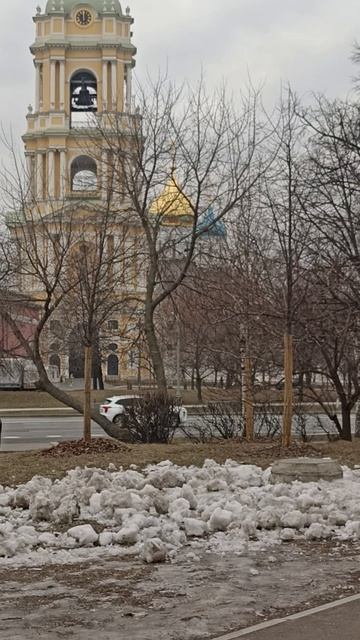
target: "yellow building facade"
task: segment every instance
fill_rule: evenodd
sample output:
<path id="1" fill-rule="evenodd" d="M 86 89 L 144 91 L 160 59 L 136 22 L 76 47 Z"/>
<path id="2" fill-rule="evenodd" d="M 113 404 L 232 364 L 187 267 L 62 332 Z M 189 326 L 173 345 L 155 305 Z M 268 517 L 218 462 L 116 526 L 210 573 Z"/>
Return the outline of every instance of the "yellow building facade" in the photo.
<path id="1" fill-rule="evenodd" d="M 128 9 L 124 15 L 118 0 L 90 0 L 84 2 L 77 0 L 48 0 L 44 13 L 39 10 L 34 18 L 36 34 L 35 41 L 31 47 L 36 74 L 35 105 L 29 108 L 27 119 L 27 132 L 23 135 L 28 174 L 31 178 L 33 194 L 45 213 L 50 199 L 52 211 L 56 200 L 61 202 L 74 196 L 74 178 L 83 165 L 75 162 L 88 143 L 86 127 L 90 114 L 105 115 L 113 112 L 130 115 L 132 108 L 132 75 L 136 50 L 131 41 L 131 26 L 133 22 Z M 101 185 L 97 179 L 97 188 L 92 196 L 101 199 Z M 93 171 L 95 167 L 89 160 L 82 170 Z M 101 178 L 101 168 L 96 166 L 96 177 Z M 77 104 L 86 101 L 92 104 Z"/>
<path id="2" fill-rule="evenodd" d="M 119 0 L 48 0 L 44 12 L 39 7 L 35 16 L 35 40 L 30 49 L 33 56 L 35 71 L 35 104 L 28 108 L 26 132 L 23 137 L 29 186 L 28 206 L 33 209 L 32 219 L 40 218 L 51 229 L 53 215 L 63 215 L 67 210 L 75 212 L 81 224 L 89 218 L 88 235 L 90 243 L 96 218 L 108 205 L 108 173 L 98 148 L 92 149 L 95 130 L 115 114 L 126 130 L 127 120 L 133 117 L 132 80 L 136 50 L 132 42 L 131 26 L 133 22 L 129 9 L 123 11 Z M 103 329 L 103 373 L 111 379 L 135 379 L 141 374 L 140 353 L 129 347 L 130 339 L 123 339 L 127 329 L 134 322 L 131 311 L 111 315 Z M 44 341 L 44 357 L 46 364 L 56 366 L 62 378 L 82 377 L 81 355 L 74 356 L 74 348 L 79 341 L 76 337 L 76 326 L 73 337 L 63 329 L 60 312 L 49 324 Z M 139 270 L 135 259 L 128 268 L 129 276 L 127 284 L 137 294 L 140 290 Z M 114 251 L 114 242 L 121 237 L 121 229 L 113 228 L 109 237 L 109 252 Z M 38 286 L 29 277 L 25 287 L 34 294 L 41 295 Z M 139 231 L 135 225 L 126 238 L 135 246 Z M 118 203 L 119 219 L 121 219 L 121 203 Z"/>
<path id="3" fill-rule="evenodd" d="M 110 205 L 115 213 L 107 242 L 108 255 L 118 255 L 111 269 L 119 284 L 116 295 L 121 299 L 137 300 L 110 314 L 100 331 L 103 376 L 114 382 L 149 378 L 147 352 L 140 330 L 142 322 L 141 309 L 145 291 L 146 249 L 143 242 L 144 236 L 139 219 L 132 211 L 118 183 L 114 186 L 109 170 L 113 156 L 99 141 L 102 131 L 120 131 L 129 145 L 140 118 L 133 105 L 133 73 L 136 49 L 132 43 L 132 18 L 127 7 L 124 12 L 119 0 L 48 0 L 43 12 L 39 7 L 34 17 L 35 39 L 30 48 L 35 67 L 35 103 L 28 108 L 27 129 L 23 137 L 25 147 L 26 169 L 29 185 L 25 209 L 31 212 L 31 221 L 39 220 L 53 236 L 57 233 L 56 222 L 61 218 L 66 222 L 68 212 L 73 225 L 78 224 L 83 243 L 86 226 L 86 243 L 93 243 L 97 228 Z M 178 259 L 186 247 L 194 218 L 191 203 L 178 186 L 173 166 L 158 196 L 154 198 L 147 212 L 156 225 L 160 219 L 159 242 L 171 248 L 165 259 Z M 44 333 L 43 356 L 46 365 L 55 367 L 63 379 L 83 376 L 83 349 L 74 317 L 64 320 L 64 311 L 60 308 L 50 321 Z M 22 283 L 22 289 L 30 292 L 34 298 L 43 296 L 38 280 L 29 273 Z M 54 259 L 54 247 L 44 246 L 44 255 L 49 251 L 48 262 Z M 81 248 L 74 237 L 74 259 Z"/>

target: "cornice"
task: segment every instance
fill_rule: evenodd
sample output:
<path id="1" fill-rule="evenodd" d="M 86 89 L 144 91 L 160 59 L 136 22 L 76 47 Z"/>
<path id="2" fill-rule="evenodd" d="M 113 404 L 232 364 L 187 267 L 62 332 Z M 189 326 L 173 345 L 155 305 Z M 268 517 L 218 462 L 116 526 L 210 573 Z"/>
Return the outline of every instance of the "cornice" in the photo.
<path id="1" fill-rule="evenodd" d="M 47 41 L 43 43 L 33 43 L 30 47 L 31 54 L 43 50 L 47 50 L 55 48 L 61 48 L 66 50 L 83 51 L 85 50 L 90 51 L 95 49 L 100 51 L 107 48 L 111 48 L 119 50 L 125 50 L 132 53 L 135 56 L 137 52 L 137 48 L 130 43 L 105 41 L 93 43 L 87 42 L 77 43 L 79 44 L 55 40 L 56 41 Z"/>

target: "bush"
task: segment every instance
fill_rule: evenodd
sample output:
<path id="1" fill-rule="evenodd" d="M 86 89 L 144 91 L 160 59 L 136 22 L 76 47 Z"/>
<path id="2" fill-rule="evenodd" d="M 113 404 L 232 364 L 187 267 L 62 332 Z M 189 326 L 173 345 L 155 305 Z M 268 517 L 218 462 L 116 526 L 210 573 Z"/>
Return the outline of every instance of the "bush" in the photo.
<path id="1" fill-rule="evenodd" d="M 185 436 L 191 440 L 198 443 L 205 443 L 214 439 L 230 439 L 243 436 L 244 424 L 239 405 L 226 402 L 211 402 L 203 410 L 193 424 L 181 427 Z"/>
<path id="2" fill-rule="evenodd" d="M 179 418 L 177 408 L 174 400 L 165 394 L 159 393 L 148 393 L 144 397 L 139 399 L 134 406 L 128 408 L 124 418 L 123 425 L 129 435 L 130 442 L 137 443 L 168 443 L 172 441 L 176 429 L 179 425 Z"/>
<path id="3" fill-rule="evenodd" d="M 282 423 L 282 417 L 273 408 L 270 403 L 264 402 L 258 405 L 255 417 L 255 434 L 257 438 L 275 439 L 281 435 Z"/>
<path id="4" fill-rule="evenodd" d="M 245 422 L 240 403 L 218 402 L 209 403 L 193 424 L 181 427 L 183 432 L 186 437 L 198 443 L 204 443 L 218 439 L 224 439 L 243 438 L 245 434 Z M 270 405 L 264 403 L 259 407 L 255 414 L 255 438 L 277 438 L 281 432 L 281 416 L 276 414 Z"/>

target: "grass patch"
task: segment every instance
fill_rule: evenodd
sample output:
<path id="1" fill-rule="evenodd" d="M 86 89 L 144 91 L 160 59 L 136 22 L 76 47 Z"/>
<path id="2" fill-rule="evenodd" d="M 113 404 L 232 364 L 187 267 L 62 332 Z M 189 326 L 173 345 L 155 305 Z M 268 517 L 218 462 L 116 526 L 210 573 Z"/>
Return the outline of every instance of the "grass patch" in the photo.
<path id="1" fill-rule="evenodd" d="M 48 408 L 60 408 L 66 406 L 45 392 L 34 390 L 16 391 L 0 390 L 0 412 L 5 409 Z M 119 395 L 133 395 L 144 394 L 150 390 L 144 389 L 140 390 L 135 386 L 130 390 L 125 387 L 110 388 L 100 391 L 92 391 L 92 401 L 95 405 L 100 403 L 110 396 Z M 214 401 L 239 401 L 239 397 L 240 391 L 237 389 L 227 390 L 216 388 L 206 388 L 204 391 L 203 403 Z M 192 390 L 184 390 L 182 396 L 183 403 L 187 405 L 198 404 L 196 392 Z M 80 389 L 65 389 L 66 393 L 80 402 L 83 402 L 84 392 Z M 175 396 L 176 393 L 174 389 L 169 389 L 169 394 Z"/>
<path id="2" fill-rule="evenodd" d="M 40 451 L 30 452 L 8 452 L 0 453 L 0 485 L 11 486 L 28 481 L 35 475 L 43 475 L 54 479 L 63 477 L 67 471 L 78 466 L 92 466 L 106 469 L 110 463 L 126 468 L 133 464 L 143 467 L 149 464 L 154 464 L 167 459 L 178 465 L 190 465 L 201 466 L 208 457 L 220 463 L 224 463 L 228 458 L 247 464 L 255 464 L 265 468 L 277 459 L 287 456 L 293 457 L 302 455 L 319 456 L 329 456 L 337 460 L 342 464 L 352 466 L 360 464 L 360 441 L 348 442 L 318 443 L 309 445 L 293 444 L 290 450 L 283 450 L 278 443 L 270 442 L 249 443 L 241 441 L 220 441 L 204 444 L 197 444 L 186 442 L 167 445 L 132 445 L 126 450 L 102 453 L 94 453 L 79 455 L 67 455 L 63 457 L 46 457 Z"/>

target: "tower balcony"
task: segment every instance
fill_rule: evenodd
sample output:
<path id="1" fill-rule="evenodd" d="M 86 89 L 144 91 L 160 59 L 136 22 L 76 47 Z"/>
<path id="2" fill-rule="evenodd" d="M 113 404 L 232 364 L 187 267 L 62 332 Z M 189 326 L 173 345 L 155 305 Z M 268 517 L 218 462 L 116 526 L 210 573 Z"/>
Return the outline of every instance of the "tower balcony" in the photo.
<path id="1" fill-rule="evenodd" d="M 69 119 L 64 111 L 57 111 L 59 112 L 35 113 L 28 113 L 27 118 L 27 131 L 24 137 L 37 135 L 46 134 L 50 131 L 53 133 L 59 132 L 63 133 L 69 129 Z"/>
<path id="2" fill-rule="evenodd" d="M 108 112 L 86 114 L 86 118 L 73 120 L 62 110 L 57 112 L 49 112 L 29 113 L 27 116 L 27 130 L 23 138 L 56 133 L 79 133 L 83 136 L 87 131 L 106 130 L 109 132 L 130 134 L 135 132 L 137 128 L 136 123 L 138 123 L 141 117 L 139 112 L 130 113 Z"/>

